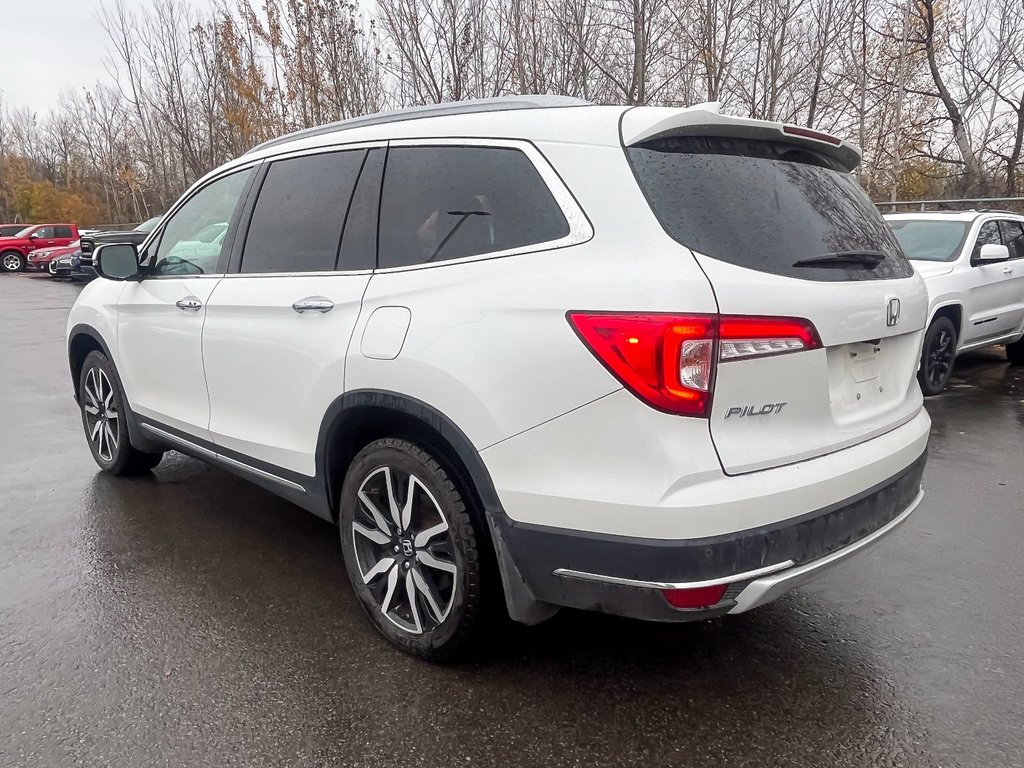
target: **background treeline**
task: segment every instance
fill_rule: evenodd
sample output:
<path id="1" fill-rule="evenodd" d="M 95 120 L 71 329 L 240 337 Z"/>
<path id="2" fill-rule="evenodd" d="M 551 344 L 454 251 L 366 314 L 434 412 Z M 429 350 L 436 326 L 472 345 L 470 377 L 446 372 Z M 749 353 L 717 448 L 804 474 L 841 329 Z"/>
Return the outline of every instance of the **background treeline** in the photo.
<path id="1" fill-rule="evenodd" d="M 184 0 L 154 0 L 145 12 L 130 12 L 118 1 L 97 8 L 108 37 L 82 43 L 81 55 L 106 57 L 109 79 L 66 92 L 52 110 L 42 114 L 29 105 L 0 104 L 0 220 L 69 219 L 85 223 L 137 221 L 162 211 L 198 176 L 259 142 L 291 130 L 398 106 L 517 93 L 558 93 L 601 102 L 682 105 L 718 100 L 729 113 L 814 126 L 857 142 L 866 153 L 861 182 L 876 199 L 1019 194 L 1023 184 L 1020 167 L 1024 129 L 1024 0 L 487 0 L 381 0 L 362 4 L 337 0 L 218 0 L 212 12 L 198 12 Z"/>

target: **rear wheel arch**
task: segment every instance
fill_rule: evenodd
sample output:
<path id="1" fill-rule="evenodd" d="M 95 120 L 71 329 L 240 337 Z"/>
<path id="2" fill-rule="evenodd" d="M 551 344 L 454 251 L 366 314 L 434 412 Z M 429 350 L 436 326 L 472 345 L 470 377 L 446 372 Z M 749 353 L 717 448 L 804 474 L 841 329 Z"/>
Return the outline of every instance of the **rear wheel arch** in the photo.
<path id="1" fill-rule="evenodd" d="M 426 403 L 411 397 L 384 390 L 364 389 L 350 392 L 336 399 L 328 409 L 322 422 L 317 445 L 317 471 L 324 479 L 333 517 L 337 519 L 337 501 L 346 472 L 356 454 L 367 444 L 384 437 L 400 437 L 421 443 L 435 451 L 463 481 L 481 511 L 498 511 L 500 507 L 493 483 L 478 452 L 464 432 L 450 419 Z"/>
<path id="2" fill-rule="evenodd" d="M 339 522 L 338 502 L 347 471 L 353 460 L 363 447 L 383 437 L 398 437 L 420 445 L 434 456 L 462 492 L 477 530 L 483 568 L 495 575 L 490 581 L 502 589 L 509 617 L 520 623 L 537 624 L 557 612 L 555 607 L 538 601 L 526 583 L 510 550 L 504 531 L 508 524 L 489 473 L 479 453 L 465 433 L 449 418 L 433 407 L 417 399 L 389 391 L 366 389 L 350 392 L 336 399 L 329 408 L 322 422 L 317 447 L 317 474 L 322 480 L 332 518 Z"/>

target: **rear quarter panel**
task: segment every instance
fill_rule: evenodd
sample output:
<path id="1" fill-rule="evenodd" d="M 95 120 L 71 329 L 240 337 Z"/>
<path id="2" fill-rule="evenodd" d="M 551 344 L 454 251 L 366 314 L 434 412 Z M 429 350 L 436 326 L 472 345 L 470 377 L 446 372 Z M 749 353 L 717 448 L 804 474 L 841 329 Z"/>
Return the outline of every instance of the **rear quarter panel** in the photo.
<path id="1" fill-rule="evenodd" d="M 594 237 L 585 243 L 550 251 L 376 273 L 371 279 L 349 351 L 345 387 L 348 391 L 367 388 L 388 390 L 426 402 L 452 419 L 480 450 L 622 388 L 577 338 L 565 317 L 568 310 L 665 311 L 715 312 L 715 303 L 708 282 L 689 253 L 666 236 L 651 213 L 618 146 L 537 143 L 580 204 L 593 227 Z M 400 355 L 394 360 L 367 359 L 359 351 L 368 316 L 383 305 L 409 308 L 412 320 Z"/>

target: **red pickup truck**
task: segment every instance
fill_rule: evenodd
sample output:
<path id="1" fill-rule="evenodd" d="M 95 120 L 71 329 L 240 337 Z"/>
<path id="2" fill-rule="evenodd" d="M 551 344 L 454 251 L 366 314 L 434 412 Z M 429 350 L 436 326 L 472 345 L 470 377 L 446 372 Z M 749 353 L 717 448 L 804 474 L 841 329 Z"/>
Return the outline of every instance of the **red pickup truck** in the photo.
<path id="1" fill-rule="evenodd" d="M 39 224 L 27 226 L 15 235 L 8 237 L 0 237 L 0 270 L 7 272 L 23 271 L 27 263 L 28 254 L 35 249 L 66 246 L 79 238 L 77 226 L 73 224 Z"/>

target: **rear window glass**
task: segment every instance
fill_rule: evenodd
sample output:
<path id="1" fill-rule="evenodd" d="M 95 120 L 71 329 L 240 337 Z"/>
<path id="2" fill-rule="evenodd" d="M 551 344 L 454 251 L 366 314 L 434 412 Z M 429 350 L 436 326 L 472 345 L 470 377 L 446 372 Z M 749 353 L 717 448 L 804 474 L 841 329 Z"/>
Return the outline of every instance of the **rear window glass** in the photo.
<path id="1" fill-rule="evenodd" d="M 944 262 L 954 261 L 959 254 L 967 232 L 967 223 L 958 221 L 915 220 L 910 219 L 893 219 L 888 221 L 904 253 L 909 259 L 918 260 Z"/>
<path id="2" fill-rule="evenodd" d="M 755 270 L 802 279 L 833 281 L 903 278 L 914 274 L 892 232 L 851 174 L 836 168 L 827 157 L 789 143 L 713 137 L 674 137 L 659 139 L 626 149 L 637 178 L 659 220 L 673 238 L 705 256 Z M 803 259 L 816 259 L 817 265 L 796 265 Z M 844 253 L 828 265 L 821 261 Z"/>

